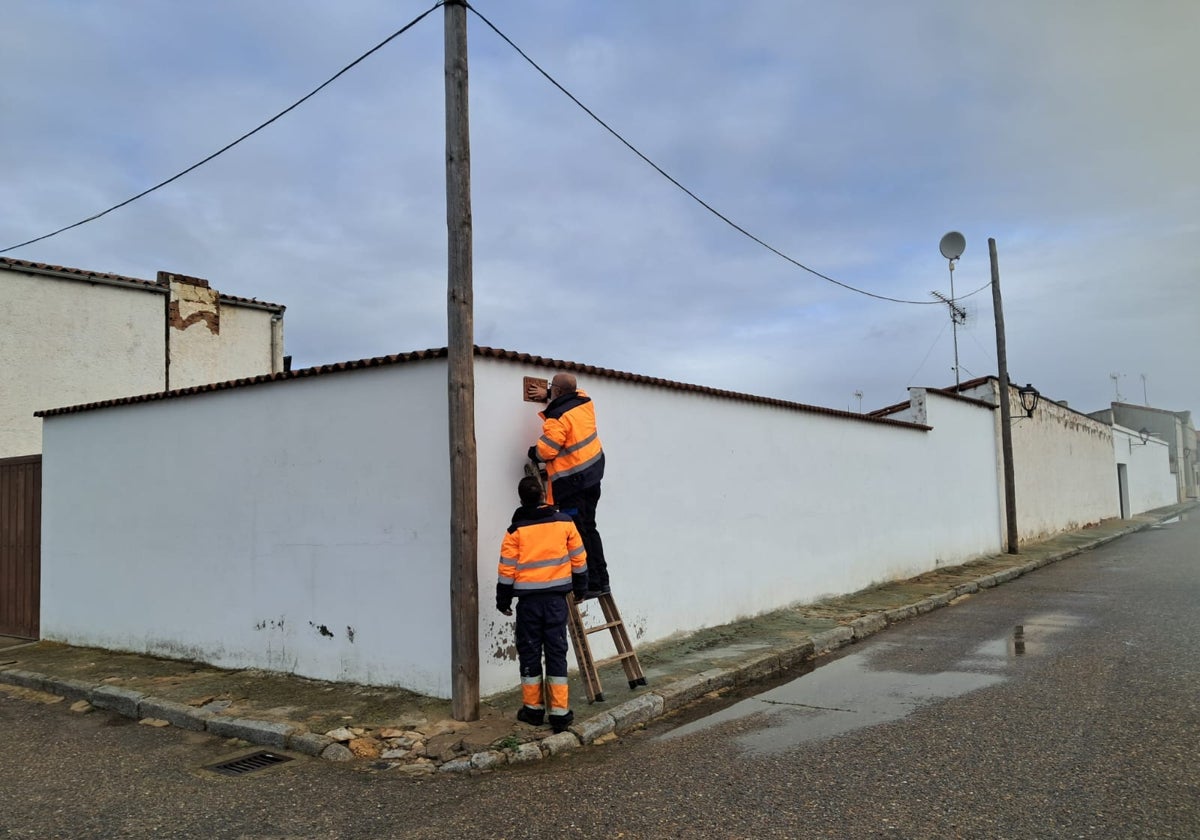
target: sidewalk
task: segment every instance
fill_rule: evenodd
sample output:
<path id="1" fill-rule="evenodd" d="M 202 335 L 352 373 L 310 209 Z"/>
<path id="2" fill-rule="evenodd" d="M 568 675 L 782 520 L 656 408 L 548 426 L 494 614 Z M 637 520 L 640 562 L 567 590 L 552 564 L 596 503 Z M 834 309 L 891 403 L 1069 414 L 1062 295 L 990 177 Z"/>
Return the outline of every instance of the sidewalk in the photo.
<path id="1" fill-rule="evenodd" d="M 452 721 L 449 701 L 421 696 L 399 689 L 328 683 L 259 671 L 226 671 L 190 662 L 0 637 L 0 692 L 39 702 L 68 704 L 74 713 L 107 709 L 154 726 L 170 725 L 276 749 L 341 761 L 364 760 L 405 773 L 472 772 L 539 759 L 596 742 L 604 743 L 708 694 L 796 671 L 821 655 L 885 629 L 887 625 L 948 605 L 956 598 L 1000 584 L 1045 565 L 1183 514 L 1198 505 L 1192 502 L 1160 509 L 1128 520 L 1111 520 L 1023 547 L 1020 555 L 999 554 L 817 603 L 785 609 L 673 640 L 637 648 L 649 685 L 630 690 L 622 669 L 616 664 L 599 670 L 607 701 L 589 705 L 578 675 L 571 675 L 571 693 L 576 721 L 569 731 L 553 736 L 548 726 L 535 729 L 515 720 L 520 688 L 483 699 L 480 720 L 468 723 Z"/>

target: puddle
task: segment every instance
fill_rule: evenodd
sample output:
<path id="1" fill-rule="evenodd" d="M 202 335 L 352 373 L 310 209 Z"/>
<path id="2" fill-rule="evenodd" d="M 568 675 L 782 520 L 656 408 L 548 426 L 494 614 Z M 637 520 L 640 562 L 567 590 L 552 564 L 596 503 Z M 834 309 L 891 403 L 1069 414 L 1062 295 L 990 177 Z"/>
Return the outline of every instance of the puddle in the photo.
<path id="1" fill-rule="evenodd" d="M 993 674 L 950 671 L 932 674 L 871 670 L 866 654 L 853 654 L 819 667 L 810 674 L 660 736 L 665 739 L 683 737 L 721 724 L 755 715 L 767 717 L 767 727 L 735 738 L 739 745 L 759 754 L 778 752 L 802 742 L 823 739 L 869 726 L 900 719 L 920 707 L 998 683 L 1005 678 Z"/>
<path id="2" fill-rule="evenodd" d="M 1003 669 L 1016 657 L 1033 656 L 1045 653 L 1053 637 L 1065 630 L 1079 626 L 1083 621 L 1077 616 L 1064 613 L 1046 613 L 1027 619 L 1025 624 L 1015 626 L 1009 634 L 1002 638 L 990 640 L 979 645 L 966 656 L 954 664 L 959 667 L 990 670 Z"/>
<path id="3" fill-rule="evenodd" d="M 737 745 L 755 754 L 779 753 L 801 743 L 825 739 L 870 726 L 900 720 L 920 708 L 998 684 L 1007 678 L 1001 671 L 1014 665 L 1017 660 L 1045 653 L 1055 636 L 1083 622 L 1078 616 L 1062 613 L 1047 613 L 1028 618 L 1001 637 L 982 642 L 945 670 L 932 673 L 875 669 L 871 664 L 872 653 L 851 654 L 820 666 L 808 674 L 658 736 L 663 739 L 680 738 L 736 721 L 744 721 L 752 730 L 733 737 Z"/>

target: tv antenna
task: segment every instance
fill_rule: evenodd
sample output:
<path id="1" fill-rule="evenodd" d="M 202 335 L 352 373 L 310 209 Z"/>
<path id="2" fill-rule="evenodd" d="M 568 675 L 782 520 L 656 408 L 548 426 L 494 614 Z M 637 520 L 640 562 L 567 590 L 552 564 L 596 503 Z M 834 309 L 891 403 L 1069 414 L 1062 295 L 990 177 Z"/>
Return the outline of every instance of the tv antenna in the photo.
<path id="1" fill-rule="evenodd" d="M 1124 375 L 1122 374 L 1114 372 L 1109 374 L 1109 378 L 1113 380 L 1116 397 L 1116 402 L 1124 402 L 1119 389 L 1119 378 Z"/>
<path id="2" fill-rule="evenodd" d="M 948 299 L 943 295 L 935 291 L 933 295 L 947 304 L 951 316 L 954 348 L 954 368 L 957 392 L 960 382 L 960 377 L 958 353 L 957 332 L 957 325 L 965 322 L 967 312 L 955 304 L 954 283 L 954 274 L 955 264 L 965 249 L 965 237 L 957 231 L 952 231 L 945 234 L 941 239 L 939 245 L 939 251 L 948 261 L 950 276 L 950 295 Z"/>

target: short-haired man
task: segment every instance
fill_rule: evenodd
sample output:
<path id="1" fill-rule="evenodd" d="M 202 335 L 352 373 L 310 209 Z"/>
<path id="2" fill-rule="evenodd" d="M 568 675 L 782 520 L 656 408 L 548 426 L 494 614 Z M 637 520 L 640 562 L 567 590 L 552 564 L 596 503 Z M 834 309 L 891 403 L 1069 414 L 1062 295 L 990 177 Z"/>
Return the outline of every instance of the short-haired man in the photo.
<path id="1" fill-rule="evenodd" d="M 496 593 L 497 610 L 510 616 L 513 597 L 518 598 L 515 633 L 522 687 L 523 706 L 516 715 L 519 720 L 538 727 L 544 722 L 543 655 L 550 702 L 549 721 L 555 733 L 564 731 L 572 723 L 567 678 L 567 595 L 573 592 L 582 599 L 587 587 L 586 553 L 579 533 L 572 519 L 552 506 L 544 504 L 541 483 L 537 478 L 526 476 L 517 485 L 521 505 L 514 513 L 501 545 Z"/>

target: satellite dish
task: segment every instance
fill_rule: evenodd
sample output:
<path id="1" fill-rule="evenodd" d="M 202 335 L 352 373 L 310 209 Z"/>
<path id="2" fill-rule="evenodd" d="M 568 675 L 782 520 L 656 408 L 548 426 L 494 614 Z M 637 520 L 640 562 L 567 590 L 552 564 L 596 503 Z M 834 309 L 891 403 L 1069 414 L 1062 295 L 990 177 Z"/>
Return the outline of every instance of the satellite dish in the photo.
<path id="1" fill-rule="evenodd" d="M 939 250 L 943 257 L 951 261 L 957 260 L 965 250 L 966 241 L 963 235 L 956 231 L 952 231 L 945 234 L 941 239 L 939 245 Z"/>

